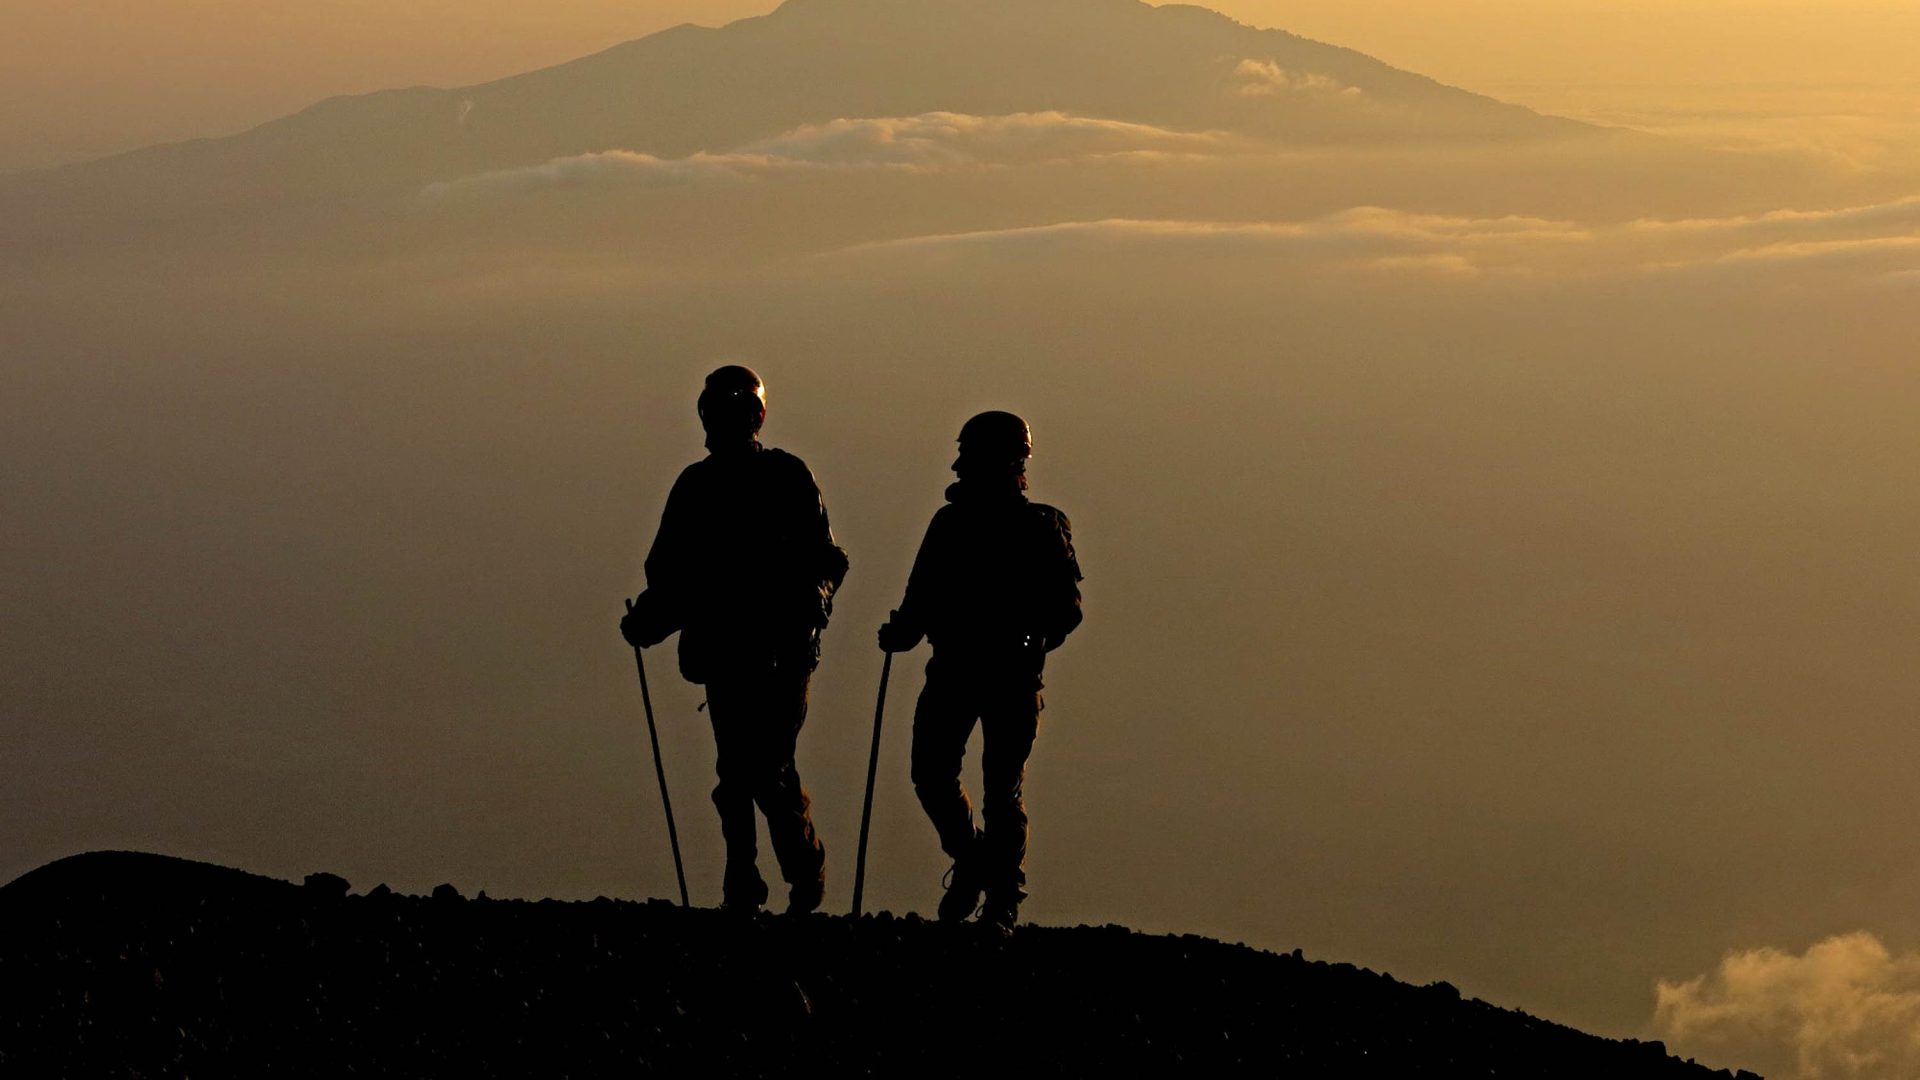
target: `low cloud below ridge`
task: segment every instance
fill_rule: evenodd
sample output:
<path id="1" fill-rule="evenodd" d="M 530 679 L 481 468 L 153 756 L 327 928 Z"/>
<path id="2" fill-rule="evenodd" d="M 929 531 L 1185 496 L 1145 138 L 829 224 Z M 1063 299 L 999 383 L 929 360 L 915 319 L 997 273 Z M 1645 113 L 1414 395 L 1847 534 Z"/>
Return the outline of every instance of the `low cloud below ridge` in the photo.
<path id="1" fill-rule="evenodd" d="M 494 195 L 565 185 L 653 186 L 752 179 L 779 173 L 833 169 L 886 169 L 922 172 L 1138 155 L 1216 156 L 1245 152 L 1255 145 L 1242 137 L 1220 132 L 1182 132 L 1141 124 L 1047 111 L 991 116 L 933 112 L 907 117 L 839 119 L 823 124 L 811 124 L 723 153 L 697 153 L 678 160 L 619 150 L 564 157 L 535 166 L 490 172 L 428 187 L 428 199 L 460 195 Z"/>
<path id="2" fill-rule="evenodd" d="M 1334 95 L 1357 97 L 1364 93 L 1357 87 L 1349 86 L 1327 76 L 1316 73 L 1291 71 L 1270 60 L 1243 59 L 1234 68 L 1237 94 L 1249 97 L 1267 97 L 1287 95 L 1319 96 Z"/>
<path id="3" fill-rule="evenodd" d="M 1920 262 L 1920 198 L 1881 205 L 1820 212 L 1785 211 L 1753 217 L 1672 221 L 1636 221 L 1624 226 L 1598 227 L 1533 217 L 1472 218 L 1414 213 L 1379 207 L 1360 207 L 1305 222 L 1239 222 L 1109 219 L 905 238 L 850 247 L 845 254 L 873 254 L 921 251 L 980 252 L 1016 248 L 1024 252 L 1062 251 L 1081 256 L 1095 250 L 1180 250 L 1196 252 L 1301 252 L 1371 268 L 1584 275 L 1597 273 L 1752 272 L 1768 268 L 1836 272 L 1857 280 L 1906 282 Z"/>
<path id="4" fill-rule="evenodd" d="M 1729 953 L 1715 969 L 1690 980 L 1657 984 L 1654 1023 L 1661 1036 L 1682 1052 L 1753 1068 L 1783 1080 L 1903 1080 L 1920 1074 L 1920 952 L 1896 956 L 1872 933 L 1856 932 L 1828 937 L 1798 955 L 1768 947 Z"/>
<path id="5" fill-rule="evenodd" d="M 1920 266 L 1920 195 L 1853 206 L 1721 216 L 1650 218 L 1600 225 L 1541 214 L 1453 215 L 1365 205 L 1309 218 L 1236 220 L 1203 215 L 1166 216 L 1152 201 L 1118 215 L 886 237 L 818 250 L 865 256 L 941 252 L 981 259 L 1016 249 L 1025 254 L 1179 250 L 1214 255 L 1286 252 L 1351 268 L 1458 275 L 1488 273 L 1559 276 L 1629 273 L 1731 275 L 1789 273 L 1802 280 L 1906 284 Z M 1287 149 L 1226 132 L 1191 132 L 1049 111 L 989 116 L 937 111 L 913 116 L 846 119 L 804 126 L 726 151 L 669 158 L 622 150 L 570 156 L 527 167 L 479 174 L 425 189 L 428 204 L 534 196 L 545 191 L 730 186 L 853 173 L 925 177 L 1086 163 L 1182 167 L 1232 159 L 1244 170 L 1292 175 L 1298 164 Z M 1283 78 L 1285 71 L 1249 61 L 1241 66 L 1244 77 Z"/>

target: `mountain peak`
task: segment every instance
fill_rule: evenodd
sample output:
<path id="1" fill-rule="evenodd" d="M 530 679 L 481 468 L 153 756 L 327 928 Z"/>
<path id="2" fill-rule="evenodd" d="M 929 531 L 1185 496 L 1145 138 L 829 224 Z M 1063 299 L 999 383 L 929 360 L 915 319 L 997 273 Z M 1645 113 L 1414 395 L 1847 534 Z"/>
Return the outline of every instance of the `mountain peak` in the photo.
<path id="1" fill-rule="evenodd" d="M 1539 140 L 1592 129 L 1436 83 L 1343 48 L 1243 25 L 1202 7 L 1149 5 L 1138 0 L 788 0 L 773 12 L 718 28 L 678 27 L 551 68 L 455 90 L 420 89 L 337 99 L 234 137 L 137 152 L 139 185 L 114 160 L 69 171 L 47 187 L 56 199 L 87 183 L 139 187 L 127 199 L 148 204 L 238 198 L 354 199 L 410 197 L 432 183 L 614 149 L 666 158 L 727 152 L 801 128 L 843 120 L 943 114 L 994 116 L 1052 112 L 1186 132 L 1225 131 L 1277 146 Z M 94 204 L 124 205 L 127 200 L 95 197 Z"/>

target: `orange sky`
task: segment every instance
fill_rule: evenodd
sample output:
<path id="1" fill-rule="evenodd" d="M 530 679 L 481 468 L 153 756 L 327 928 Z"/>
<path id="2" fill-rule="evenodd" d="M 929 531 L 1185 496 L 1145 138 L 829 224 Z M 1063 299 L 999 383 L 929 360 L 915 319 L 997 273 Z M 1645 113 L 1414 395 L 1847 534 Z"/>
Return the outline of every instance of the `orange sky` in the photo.
<path id="1" fill-rule="evenodd" d="M 0 42 L 0 169 L 25 168 L 91 157 L 158 141 L 229 133 L 329 96 L 401 85 L 475 82 L 561 61 L 687 20 L 715 24 L 770 9 L 773 0 L 554 0 L 538 5 L 491 0 L 330 0 L 298 6 L 234 0 L 0 0 L 8 33 Z M 1605 113 L 1618 91 L 1639 86 L 1640 99 L 1679 86 L 1732 88 L 1777 98 L 1784 87 L 1854 84 L 1909 93 L 1889 107 L 1913 112 L 1920 89 L 1911 58 L 1920 54 L 1920 8 L 1903 0 L 1557 0 L 1551 3 L 1495 0 L 1217 0 L 1214 6 L 1240 19 L 1346 45 L 1440 79 L 1551 109 Z"/>

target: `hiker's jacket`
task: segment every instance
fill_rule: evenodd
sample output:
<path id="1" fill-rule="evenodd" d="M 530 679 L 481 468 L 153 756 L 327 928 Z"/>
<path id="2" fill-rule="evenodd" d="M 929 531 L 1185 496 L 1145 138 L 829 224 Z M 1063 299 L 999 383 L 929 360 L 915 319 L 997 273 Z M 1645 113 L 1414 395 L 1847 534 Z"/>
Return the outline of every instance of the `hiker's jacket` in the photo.
<path id="1" fill-rule="evenodd" d="M 1032 502 L 1016 490 L 976 490 L 965 481 L 948 486 L 948 504 L 935 513 L 918 553 L 897 619 L 915 633 L 925 632 L 938 655 L 994 662 L 1021 657 L 1037 672 L 1046 652 L 1058 646 L 1082 620 L 1079 568 L 1066 515 L 1054 507 Z"/>
<path id="2" fill-rule="evenodd" d="M 820 631 L 827 625 L 832 597 L 848 570 L 847 554 L 835 543 L 822 496 L 808 467 L 794 455 L 753 442 L 750 447 L 714 453 L 686 467 L 670 491 L 657 535 L 644 564 L 649 590 L 681 633 L 679 649 L 682 675 L 699 684 L 730 671 L 749 672 L 771 666 L 804 665 L 808 671 L 818 662 Z"/>

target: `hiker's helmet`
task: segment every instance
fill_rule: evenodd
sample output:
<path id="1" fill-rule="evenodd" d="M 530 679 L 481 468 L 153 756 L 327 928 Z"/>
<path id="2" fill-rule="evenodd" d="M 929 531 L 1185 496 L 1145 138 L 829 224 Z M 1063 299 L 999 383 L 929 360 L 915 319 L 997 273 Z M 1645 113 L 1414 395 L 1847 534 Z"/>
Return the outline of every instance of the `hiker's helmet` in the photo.
<path id="1" fill-rule="evenodd" d="M 964 424 L 958 436 L 962 456 L 984 460 L 1024 460 L 1032 455 L 1032 442 L 1030 428 L 1024 419 L 1012 413 L 998 410 L 979 413 Z"/>
<path id="2" fill-rule="evenodd" d="M 753 435 L 759 431 L 764 421 L 766 410 L 766 394 L 764 384 L 754 371 L 741 365 L 727 365 L 717 369 L 707 376 L 697 404 L 698 413 L 708 433 Z"/>

